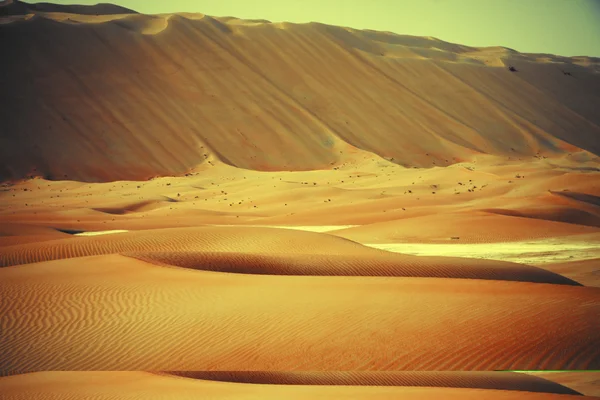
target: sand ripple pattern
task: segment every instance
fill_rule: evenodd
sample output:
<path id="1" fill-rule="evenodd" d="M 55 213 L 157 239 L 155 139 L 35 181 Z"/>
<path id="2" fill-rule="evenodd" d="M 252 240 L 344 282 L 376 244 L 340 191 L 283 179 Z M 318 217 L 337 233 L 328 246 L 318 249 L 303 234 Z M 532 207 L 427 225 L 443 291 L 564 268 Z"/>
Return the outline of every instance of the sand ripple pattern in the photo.
<path id="1" fill-rule="evenodd" d="M 126 232 L 122 234 L 93 237 L 75 237 L 44 242 L 42 245 L 28 244 L 4 247 L 0 256 L 0 266 L 6 266 L 85 256 L 140 251 L 144 252 L 159 251 L 167 252 L 190 251 L 234 251 L 254 253 L 259 252 L 307 254 L 359 254 L 368 250 L 363 246 L 347 239 L 309 232 L 297 232 L 272 228 L 216 227 L 173 228 Z M 377 250 L 371 254 L 380 254 L 385 252 Z"/>
<path id="2" fill-rule="evenodd" d="M 190 228 L 173 228 L 128 232 L 112 235 L 89 237 L 76 237 L 3 247 L 0 257 L 0 266 L 7 266 L 88 256 L 120 253 L 155 264 L 177 266 L 191 269 L 252 274 L 346 276 L 412 276 L 507 280 L 574 285 L 579 283 L 560 275 L 538 268 L 509 262 L 443 257 L 421 257 L 392 253 L 367 247 L 352 241 L 322 233 L 304 232 L 256 227 L 194 227 Z"/>
<path id="3" fill-rule="evenodd" d="M 145 372 L 43 372 L 0 378 L 0 388 L 3 392 L 3 400 L 43 400 L 58 399 L 81 400 L 112 399 L 116 400 L 161 399 L 199 400 L 208 399 L 214 400 L 227 399 L 280 399 L 301 400 L 326 399 L 385 400 L 389 399 L 422 400 L 438 399 L 459 400 L 489 399 L 494 400 L 567 400 L 584 399 L 578 395 L 548 393 L 528 391 L 446 387 L 350 386 L 332 386 L 284 385 L 261 385 L 211 381 L 185 378 Z M 517 386 L 523 378 L 514 378 Z M 473 382 L 482 381 L 480 377 L 474 377 Z M 588 399 L 599 399 L 596 397 L 584 397 Z"/>
<path id="4" fill-rule="evenodd" d="M 236 274 L 163 267 L 118 255 L 56 261 L 0 269 L 1 373 L 49 370 L 193 370 L 221 371 L 254 370 L 301 371 L 487 370 L 600 369 L 600 356 L 598 318 L 600 314 L 600 288 L 535 283 L 438 278 L 280 276 Z"/>
<path id="5" fill-rule="evenodd" d="M 300 257 L 292 254 L 258 254 L 223 252 L 189 252 L 127 252 L 123 255 L 159 265 L 179 267 L 198 270 L 265 275 L 324 276 L 360 276 L 437 277 L 516 281 L 575 285 L 579 284 L 563 276 L 535 267 L 508 262 L 449 257 L 423 257 L 392 253 L 383 253 L 347 255 L 337 254 L 304 254 Z"/>
<path id="6" fill-rule="evenodd" d="M 523 374 L 510 372 L 440 371 L 405 371 L 383 372 L 332 371 L 320 372 L 288 372 L 266 371 L 225 371 L 221 372 L 199 371 L 170 371 L 165 373 L 171 375 L 195 379 L 229 382 L 262 384 L 291 385 L 350 385 L 373 386 L 410 386 L 472 388 L 507 390 L 522 390 L 532 392 L 538 392 L 564 394 L 579 394 L 578 392 L 562 385 L 543 379 Z"/>

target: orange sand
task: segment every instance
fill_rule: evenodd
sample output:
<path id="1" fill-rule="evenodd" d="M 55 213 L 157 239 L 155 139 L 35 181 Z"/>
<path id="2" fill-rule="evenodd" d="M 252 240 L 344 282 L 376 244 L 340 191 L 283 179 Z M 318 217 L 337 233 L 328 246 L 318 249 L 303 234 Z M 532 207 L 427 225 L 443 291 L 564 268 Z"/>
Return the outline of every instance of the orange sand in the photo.
<path id="1" fill-rule="evenodd" d="M 178 397 L 322 398 L 567 399 L 549 383 L 526 383 L 554 393 L 522 391 L 524 376 L 505 378 L 398 375 L 394 379 L 353 374 L 349 381 L 433 382 L 433 387 L 336 386 L 342 373 L 460 370 L 600 369 L 600 286 L 597 269 L 600 252 L 600 58 L 523 54 L 501 47 L 475 48 L 433 39 L 316 24 L 291 24 L 192 14 L 143 15 L 114 5 L 64 6 L 12 3 L 0 7 L 0 46 L 2 50 L 0 104 L 0 288 L 0 374 L 53 370 L 262 371 L 257 375 L 236 373 L 234 381 L 266 375 L 269 385 L 220 382 L 137 372 L 37 373 L 0 378 L 0 397 L 12 399 Z M 496 259 L 458 258 L 436 253 L 426 257 L 402 254 L 402 244 L 514 244 L 542 239 L 563 249 L 585 243 L 591 249 L 559 258 L 550 248 L 536 255 L 537 267 Z M 397 254 L 364 245 L 396 245 Z M 305 232 L 325 226 L 340 226 L 325 233 Z M 290 375 L 295 370 L 328 375 Z"/>
<path id="2" fill-rule="evenodd" d="M 421 278 L 281 276 L 236 274 L 159 266 L 119 255 L 108 255 L 58 260 L 0 269 L 1 316 L 3 335 L 0 339 L 0 372 L 19 372 L 45 370 L 133 370 L 272 370 L 276 371 L 377 370 L 480 370 L 598 369 L 600 365 L 599 331 L 596 317 L 600 311 L 600 289 L 564 285 L 471 279 Z"/>
<path id="3" fill-rule="evenodd" d="M 600 372 L 596 371 L 562 371 L 560 372 L 528 372 L 528 376 L 534 376 L 563 385 L 575 390 L 584 395 L 589 396 L 600 396 Z"/>
<path id="4" fill-rule="evenodd" d="M 551 381 L 528 375 L 511 372 L 478 372 L 418 371 L 370 372 L 360 371 L 342 372 L 338 371 L 318 372 L 296 372 L 238 371 L 215 372 L 201 371 L 172 371 L 165 374 L 189 378 L 216 381 L 259 384 L 294 385 L 327 385 L 360 386 L 408 386 L 470 388 L 525 391 L 564 394 L 580 394 L 574 390 Z"/>
<path id="5" fill-rule="evenodd" d="M 9 400 L 26 398 L 38 400 L 70 398 L 74 400 L 96 398 L 127 399 L 137 398 L 152 399 L 174 398 L 181 399 L 230 399 L 234 398 L 255 399 L 314 399 L 318 398 L 331 399 L 384 399 L 399 398 L 411 400 L 445 399 L 456 400 L 460 399 L 525 400 L 543 400 L 598 399 L 598 397 L 583 397 L 579 395 L 561 394 L 556 393 L 565 393 L 564 388 L 557 392 L 552 391 L 560 387 L 549 382 L 544 385 L 540 379 L 513 376 L 506 378 L 491 375 L 486 378 L 480 375 L 472 378 L 465 376 L 456 380 L 471 386 L 460 387 L 368 386 L 313 385 L 293 384 L 246 384 L 194 379 L 144 372 L 42 372 L 0 378 L 0 389 L 3 393 L 3 399 Z M 440 382 L 452 385 L 452 378 L 440 373 Z M 494 389 L 499 383 L 504 389 Z M 545 385 L 546 390 L 539 390 Z"/>

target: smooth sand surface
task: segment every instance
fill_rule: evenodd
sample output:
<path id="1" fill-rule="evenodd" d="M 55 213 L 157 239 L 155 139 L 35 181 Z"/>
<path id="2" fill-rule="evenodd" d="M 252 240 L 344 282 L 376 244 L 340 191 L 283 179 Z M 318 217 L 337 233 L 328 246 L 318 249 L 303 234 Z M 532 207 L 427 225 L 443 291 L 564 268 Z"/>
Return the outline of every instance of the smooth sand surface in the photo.
<path id="1" fill-rule="evenodd" d="M 591 259 L 582 261 L 575 261 L 559 263 L 545 264 L 538 265 L 539 267 L 549 271 L 557 273 L 576 281 L 586 286 L 591 286 L 600 287 L 600 258 Z"/>
<path id="2" fill-rule="evenodd" d="M 296 24 L 190 14 L 142 15 L 115 5 L 62 6 L 16 2 L 0 8 L 1 77 L 0 104 L 0 374 L 53 370 L 212 371 L 316 372 L 600 369 L 600 285 L 598 267 L 600 240 L 600 58 L 526 54 L 502 47 L 475 48 L 434 39 L 310 23 Z M 565 395 L 509 390 L 483 378 L 468 377 L 474 387 L 357 387 L 230 383 L 134 372 L 93 375 L 37 374 L 0 378 L 0 385 L 17 385 L 10 398 L 159 398 L 195 396 L 234 398 L 561 398 Z M 458 379 L 439 376 L 431 384 L 457 386 Z"/>
<path id="3" fill-rule="evenodd" d="M 548 382 L 545 385 L 546 390 L 539 390 L 543 385 L 535 378 L 528 382 L 527 378 L 516 376 L 509 378 L 475 376 L 471 379 L 467 376 L 454 380 L 471 386 L 463 387 L 361 386 L 288 384 L 248 384 L 185 378 L 185 377 L 145 372 L 40 372 L 0 378 L 0 386 L 5 400 L 13 400 L 26 398 L 35 400 L 58 399 L 170 399 L 357 399 L 386 399 L 399 398 L 412 400 L 442 399 L 515 399 L 549 400 L 590 399 L 598 399 L 598 397 L 583 397 L 579 395 L 559 394 L 564 391 L 551 392 L 559 387 Z M 440 372 L 440 377 L 431 379 L 452 385 L 453 379 Z M 504 389 L 494 389 L 499 383 Z"/>

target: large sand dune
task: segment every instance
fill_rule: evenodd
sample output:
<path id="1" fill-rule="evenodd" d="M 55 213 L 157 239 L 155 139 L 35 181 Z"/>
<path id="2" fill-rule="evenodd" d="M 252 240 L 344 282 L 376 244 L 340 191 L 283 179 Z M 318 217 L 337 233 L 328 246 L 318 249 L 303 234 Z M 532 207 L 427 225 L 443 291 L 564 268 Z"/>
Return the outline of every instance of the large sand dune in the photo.
<path id="1" fill-rule="evenodd" d="M 167 398 L 188 399 L 365 399 L 371 400 L 399 398 L 411 400 L 450 399 L 535 400 L 599 399 L 596 397 L 586 397 L 570 394 L 556 385 L 540 383 L 541 379 L 530 379 L 513 374 L 509 377 L 476 375 L 469 380 L 468 375 L 455 380 L 460 382 L 458 387 L 365 386 L 335 386 L 336 384 L 314 386 L 299 384 L 246 384 L 194 379 L 144 372 L 42 372 L 0 378 L 0 388 L 4 393 L 3 399 L 12 400 L 26 398 L 34 400 L 59 399 L 81 400 L 86 399 L 163 399 Z M 452 384 L 452 378 L 441 372 L 440 381 Z M 387 378 L 388 382 L 394 379 L 393 375 Z"/>
<path id="2" fill-rule="evenodd" d="M 313 23 L 303 24 L 252 22 L 194 14 L 148 16 L 110 10 L 105 6 L 92 13 L 71 6 L 67 9 L 28 5 L 30 17 L 0 25 L 0 46 L 7 62 L 0 65 L 3 89 L 0 95 L 3 131 L 0 141 L 0 178 L 21 178 L 28 174 L 91 181 L 126 179 L 137 180 L 155 176 L 181 173 L 216 158 L 237 167 L 259 170 L 305 170 L 327 168 L 362 151 L 373 152 L 403 166 L 431 167 L 452 165 L 484 154 L 515 158 L 550 157 L 585 150 L 599 156 L 600 60 L 524 54 L 502 48 L 472 48 L 429 38 L 359 30 Z M 505 67 L 510 64 L 518 68 L 514 74 Z M 60 147 L 69 142 L 68 156 Z"/>

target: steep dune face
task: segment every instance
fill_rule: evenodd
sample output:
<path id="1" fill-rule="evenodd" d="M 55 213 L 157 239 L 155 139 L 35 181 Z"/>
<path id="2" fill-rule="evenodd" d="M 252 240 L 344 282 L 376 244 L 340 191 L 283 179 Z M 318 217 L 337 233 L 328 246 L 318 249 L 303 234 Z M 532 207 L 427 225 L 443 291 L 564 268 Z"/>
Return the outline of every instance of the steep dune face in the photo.
<path id="1" fill-rule="evenodd" d="M 598 60 L 525 55 L 502 48 L 476 49 L 427 38 L 357 30 L 312 23 L 300 25 L 249 21 L 192 14 L 151 16 L 139 15 L 85 15 L 63 14 L 75 10 L 51 10 L 64 13 L 39 13 L 21 18 L 5 17 L 0 25 L 0 46 L 7 61 L 0 66 L 0 115 L 3 121 L 0 138 L 0 179 L 16 179 L 31 174 L 57 179 L 68 178 L 91 181 L 147 178 L 157 175 L 179 174 L 216 158 L 237 167 L 260 170 L 304 170 L 326 168 L 368 150 L 401 165 L 425 167 L 449 165 L 483 153 L 515 156 L 541 154 L 549 156 L 582 149 L 599 155 L 600 116 L 595 112 L 600 106 Z M 506 64 L 516 65 L 518 72 L 508 72 Z M 571 76 L 564 75 L 560 68 L 570 70 Z M 64 152 L 64 143 L 69 143 L 69 153 Z"/>

